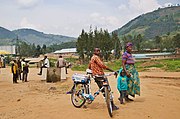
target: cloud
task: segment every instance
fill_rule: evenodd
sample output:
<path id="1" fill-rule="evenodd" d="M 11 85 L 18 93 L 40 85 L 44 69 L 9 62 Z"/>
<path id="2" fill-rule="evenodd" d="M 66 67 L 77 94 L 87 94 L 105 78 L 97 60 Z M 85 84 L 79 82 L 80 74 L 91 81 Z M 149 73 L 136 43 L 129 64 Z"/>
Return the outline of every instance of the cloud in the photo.
<path id="1" fill-rule="evenodd" d="M 25 17 L 23 18 L 22 19 L 20 23 L 20 27 L 23 28 L 27 28 L 38 29 L 39 27 L 29 22 L 29 20 Z"/>
<path id="2" fill-rule="evenodd" d="M 172 3 L 166 3 L 165 2 L 164 7 L 169 7 L 173 5 Z"/>
<path id="3" fill-rule="evenodd" d="M 157 0 L 128 0 L 126 4 L 122 4 L 118 6 L 119 14 L 119 16 L 121 20 L 121 24 L 127 23 L 130 20 L 142 14 L 153 11 L 154 10 L 160 8 L 158 7 L 162 7 L 158 4 Z"/>
<path id="4" fill-rule="evenodd" d="M 95 13 L 90 14 L 90 18 L 93 22 L 93 24 L 97 24 L 99 26 L 97 27 L 114 26 L 119 25 L 119 21 L 117 17 L 113 16 L 103 16 L 99 13 L 95 12 Z"/>
<path id="5" fill-rule="evenodd" d="M 37 6 L 44 1 L 42 0 L 16 0 L 16 1 L 18 4 L 20 8 L 25 9 L 33 8 Z"/>
<path id="6" fill-rule="evenodd" d="M 145 13 L 145 12 L 149 12 L 155 9 L 156 8 L 160 7 L 160 6 L 156 0 L 129 0 L 129 8 L 130 8 L 136 11 L 141 11 Z"/>
<path id="7" fill-rule="evenodd" d="M 139 14 L 139 13 L 143 14 L 141 13 L 146 13 L 151 11 L 155 9 L 156 8 L 160 7 L 160 6 L 156 0 L 129 0 L 127 4 L 128 5 L 122 4 L 117 8 L 121 11 L 129 11 L 131 13 L 135 13 Z"/>
<path id="8" fill-rule="evenodd" d="M 96 27 L 106 29 L 110 31 L 121 27 L 127 23 L 134 18 L 142 14 L 152 11 L 156 9 L 160 6 L 158 3 L 166 3 L 165 0 L 163 2 L 156 2 L 160 0 L 113 0 L 113 2 L 109 0 L 0 0 L 0 14 L 5 17 L 1 18 L 0 22 L 3 26 L 7 26 L 7 28 L 15 29 L 20 27 L 33 28 L 46 33 L 52 33 L 68 35 L 75 36 L 79 35 L 82 29 L 87 29 L 88 31 L 91 24 L 93 28 Z M 6 15 L 10 13 L 12 15 Z M 21 9 L 17 9 L 17 7 L 20 8 Z M 174 1 L 169 1 L 172 2 Z"/>
<path id="9" fill-rule="evenodd" d="M 120 11 L 124 11 L 128 9 L 126 5 L 123 4 L 118 7 L 118 8 Z"/>

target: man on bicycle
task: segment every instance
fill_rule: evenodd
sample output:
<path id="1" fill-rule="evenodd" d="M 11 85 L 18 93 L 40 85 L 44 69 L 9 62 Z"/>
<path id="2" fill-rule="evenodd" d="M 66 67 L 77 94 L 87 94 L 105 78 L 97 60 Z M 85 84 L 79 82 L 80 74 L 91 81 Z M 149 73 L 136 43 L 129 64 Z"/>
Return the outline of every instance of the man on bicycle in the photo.
<path id="1" fill-rule="evenodd" d="M 98 48 L 94 48 L 94 53 L 90 61 L 89 65 L 89 69 L 93 70 L 92 71 L 92 75 L 95 76 L 105 75 L 104 74 L 104 73 L 103 69 L 110 70 L 108 71 L 114 72 L 113 70 L 109 68 L 105 65 L 104 64 L 100 57 L 100 49 Z M 102 88 L 103 84 L 102 79 L 105 77 L 95 77 L 95 81 L 100 89 Z M 112 103 L 112 106 L 113 110 L 118 110 L 119 108 Z M 105 96 L 104 94 L 104 90 L 102 90 L 103 96 Z M 114 74 L 117 75 L 117 73 Z"/>

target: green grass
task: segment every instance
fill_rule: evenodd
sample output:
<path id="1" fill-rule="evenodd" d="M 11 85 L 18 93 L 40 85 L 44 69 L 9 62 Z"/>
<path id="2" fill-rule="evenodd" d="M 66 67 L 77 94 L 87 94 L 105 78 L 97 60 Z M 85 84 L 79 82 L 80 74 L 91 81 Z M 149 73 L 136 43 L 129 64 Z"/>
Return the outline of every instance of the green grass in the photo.
<path id="1" fill-rule="evenodd" d="M 168 71 L 175 71 L 180 72 L 180 59 L 175 59 L 177 60 L 163 60 L 164 65 L 165 63 L 165 68 L 164 69 Z"/>
<path id="2" fill-rule="evenodd" d="M 180 70 L 180 59 L 174 59 L 176 60 L 170 59 L 168 60 L 157 60 L 153 61 L 155 60 L 147 61 L 141 61 L 136 63 L 137 69 L 143 71 L 148 70 L 146 69 L 151 68 L 153 67 L 162 69 L 166 71 L 172 71 L 179 72 Z"/>
<path id="3" fill-rule="evenodd" d="M 74 65 L 72 68 L 72 70 L 77 71 L 84 71 L 88 68 L 88 64 L 83 64 L 85 65 Z"/>
<path id="4" fill-rule="evenodd" d="M 147 71 L 149 67 L 150 68 L 155 67 L 155 68 L 159 68 L 165 71 L 178 72 L 180 72 L 180 59 L 174 59 L 176 60 L 170 59 L 168 60 L 156 60 L 142 61 L 136 62 L 136 64 L 135 65 L 138 71 Z M 119 70 L 122 66 L 122 61 L 120 60 L 117 60 L 113 61 L 104 63 L 110 68 L 114 70 Z M 84 64 L 86 65 L 74 65 L 72 69 L 73 70 L 81 71 L 85 71 L 88 67 L 88 64 Z"/>
<path id="5" fill-rule="evenodd" d="M 68 62 L 72 62 L 70 63 L 75 62 L 79 59 L 75 58 L 66 58 L 64 59 Z"/>

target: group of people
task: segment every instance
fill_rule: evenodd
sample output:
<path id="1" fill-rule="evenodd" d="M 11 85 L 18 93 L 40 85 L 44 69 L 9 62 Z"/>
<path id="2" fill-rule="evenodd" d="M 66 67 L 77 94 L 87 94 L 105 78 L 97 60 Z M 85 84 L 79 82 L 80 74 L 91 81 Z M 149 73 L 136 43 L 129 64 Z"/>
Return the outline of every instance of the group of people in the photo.
<path id="1" fill-rule="evenodd" d="M 96 76 L 97 75 L 104 75 L 104 69 L 113 72 L 115 72 L 115 74 L 117 78 L 117 88 L 120 94 L 120 95 L 118 99 L 122 105 L 124 102 L 124 100 L 128 102 L 129 101 L 134 101 L 128 97 L 130 95 L 135 98 L 135 94 L 140 95 L 140 82 L 139 75 L 135 67 L 135 61 L 131 53 L 133 44 L 131 43 L 127 43 L 126 46 L 126 51 L 123 53 L 122 58 L 122 68 L 118 71 L 117 72 L 111 69 L 104 64 L 100 56 L 100 49 L 95 47 L 93 56 L 91 58 L 88 68 L 92 70 L 92 75 Z M 17 80 L 18 78 L 24 82 L 27 82 L 27 78 L 29 70 L 28 67 L 28 65 L 24 58 L 23 58 L 21 62 L 20 59 L 16 60 L 14 58 L 11 68 L 11 70 L 13 74 L 13 83 L 17 83 Z M 59 56 L 58 61 L 57 59 L 56 67 L 61 68 L 65 67 L 66 69 L 66 75 L 67 73 L 67 69 L 66 62 L 62 56 Z M 43 64 L 40 68 L 40 72 L 37 74 L 42 75 L 42 69 L 50 67 L 50 64 L 48 59 L 46 55 L 43 60 Z M 103 85 L 101 77 L 99 77 L 94 79 L 96 83 L 100 89 Z M 116 110 L 119 108 L 113 104 L 113 109 Z M 23 73 L 22 80 L 21 77 L 21 73 Z M 73 92 L 72 91 L 72 90 L 68 92 L 69 93 Z"/>
<path id="2" fill-rule="evenodd" d="M 67 69 L 71 64 L 67 64 L 67 63 L 63 57 L 62 56 L 61 54 L 57 60 L 56 65 L 57 68 L 64 68 L 65 66 L 66 74 L 68 74 Z M 40 73 L 39 71 L 38 75 L 42 75 L 42 72 L 43 68 L 49 68 L 50 67 L 50 63 L 48 58 L 46 57 L 48 56 L 44 56 L 44 59 L 42 61 L 42 66 L 40 68 Z"/>
<path id="3" fill-rule="evenodd" d="M 40 68 L 40 73 L 39 71 L 38 75 L 42 75 L 42 69 L 45 68 L 49 68 L 50 67 L 50 63 L 48 58 L 46 57 L 48 56 L 44 56 L 44 59 L 42 61 L 42 66 Z"/>
<path id="4" fill-rule="evenodd" d="M 135 61 L 131 53 L 132 53 L 132 48 L 133 44 L 129 42 L 130 43 L 127 43 L 125 47 L 126 47 L 126 51 L 123 53 L 122 58 L 122 68 L 118 71 L 118 75 L 115 71 L 115 74 L 117 78 L 117 88 L 120 94 L 119 98 L 118 98 L 121 104 L 125 103 L 124 102 L 123 99 L 128 102 L 129 101 L 134 101 L 128 96 L 130 95 L 133 97 L 135 97 L 135 94 L 140 95 L 140 82 L 139 75 L 135 67 Z M 104 64 L 100 57 L 100 50 L 99 48 L 95 48 L 94 50 L 94 54 L 91 59 L 89 65 L 89 69 L 91 69 L 94 76 L 99 75 L 104 75 L 104 73 L 103 69 L 110 70 L 108 71 L 114 72 L 113 70 L 109 68 L 105 65 Z M 94 79 L 96 83 L 100 89 L 103 85 L 101 81 L 103 79 L 99 79 L 99 77 Z M 117 107 L 116 107 L 113 103 L 113 109 L 115 110 L 119 108 Z"/>
<path id="5" fill-rule="evenodd" d="M 20 59 L 13 59 L 13 61 L 11 63 L 11 71 L 13 75 L 13 83 L 19 83 L 17 82 L 18 78 L 20 80 L 22 80 L 22 82 L 27 82 L 27 79 L 29 71 L 29 66 L 27 61 L 25 61 L 25 58 L 22 58 L 22 60 Z"/>
<path id="6" fill-rule="evenodd" d="M 119 71 L 115 71 L 106 66 L 103 62 L 100 56 L 100 49 L 98 48 L 94 48 L 94 53 L 90 61 L 89 66 L 88 68 L 92 70 L 92 75 L 95 76 L 95 80 L 95 81 L 100 89 L 103 85 L 102 80 L 103 77 L 96 77 L 98 75 L 104 75 L 104 69 L 116 73 L 114 73 L 117 78 L 117 88 L 120 94 L 119 98 L 118 98 L 121 104 L 125 103 L 124 102 L 123 99 L 128 102 L 129 101 L 134 101 L 128 96 L 130 95 L 135 98 L 135 94 L 140 95 L 140 83 L 139 76 L 134 64 L 135 64 L 135 61 L 131 53 L 133 44 L 129 42 L 129 43 L 126 44 L 126 51 L 123 53 L 122 58 L 122 67 Z M 115 110 L 120 109 L 112 103 L 112 107 L 114 111 Z M 72 92 L 72 88 L 71 91 L 68 91 L 67 94 L 71 94 Z M 102 92 L 104 94 L 103 89 Z M 106 95 L 102 95 L 104 96 Z"/>
<path id="7" fill-rule="evenodd" d="M 134 58 L 133 57 L 131 53 L 132 52 L 132 48 L 133 44 L 131 43 L 127 43 L 126 46 L 126 50 L 122 56 L 122 68 L 119 70 L 117 82 L 117 87 L 120 93 L 120 97 L 118 98 L 121 104 L 124 104 L 123 99 L 125 99 L 125 101 L 134 101 L 128 97 L 128 95 L 132 95 L 130 96 L 135 97 L 135 94 L 140 95 L 140 82 L 139 75 L 136 69 L 134 64 L 135 64 Z"/>

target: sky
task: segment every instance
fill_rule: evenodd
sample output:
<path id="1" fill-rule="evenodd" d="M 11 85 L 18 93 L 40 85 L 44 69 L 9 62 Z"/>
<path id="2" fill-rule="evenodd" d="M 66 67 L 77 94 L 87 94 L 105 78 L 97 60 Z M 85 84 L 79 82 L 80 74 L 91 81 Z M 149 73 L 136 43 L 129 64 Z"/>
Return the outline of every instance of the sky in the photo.
<path id="1" fill-rule="evenodd" d="M 91 25 L 92 29 L 96 28 L 100 29 L 101 28 L 106 29 L 110 32 L 116 29 L 121 27 L 127 23 L 134 18 L 140 15 L 145 13 L 154 11 L 160 7 L 165 7 L 171 5 L 179 4 L 180 2 L 179 0 L 0 0 L 0 26 L 10 30 L 14 30 L 22 28 L 29 28 L 33 29 L 49 34 L 66 35 L 64 36 L 78 37 L 83 29 L 88 32 Z"/>

